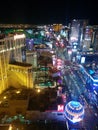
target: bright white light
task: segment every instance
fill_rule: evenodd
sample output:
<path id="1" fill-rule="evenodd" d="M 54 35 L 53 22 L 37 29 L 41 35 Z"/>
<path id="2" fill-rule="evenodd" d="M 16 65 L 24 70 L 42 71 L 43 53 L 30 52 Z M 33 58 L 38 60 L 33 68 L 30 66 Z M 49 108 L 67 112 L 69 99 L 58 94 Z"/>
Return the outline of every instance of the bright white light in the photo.
<path id="1" fill-rule="evenodd" d="M 85 63 L 85 57 L 82 57 L 81 59 L 81 63 Z"/>
<path id="2" fill-rule="evenodd" d="M 73 41 L 77 41 L 78 40 L 77 37 L 71 37 L 70 40 Z"/>
<path id="3" fill-rule="evenodd" d="M 12 130 L 12 125 L 10 125 L 8 130 Z"/>
<path id="4" fill-rule="evenodd" d="M 94 89 L 94 93 L 97 95 L 98 95 L 96 91 Z"/>
<path id="5" fill-rule="evenodd" d="M 76 117 L 74 117 L 72 121 L 74 123 L 79 122 L 83 119 Z"/>
<path id="6" fill-rule="evenodd" d="M 18 39 L 25 38 L 25 34 L 17 35 L 17 33 L 14 37 L 14 40 Z"/>
<path id="7" fill-rule="evenodd" d="M 57 40 L 60 41 L 60 35 L 58 35 Z"/>
<path id="8" fill-rule="evenodd" d="M 37 91 L 39 94 L 41 90 L 39 89 Z"/>
<path id="9" fill-rule="evenodd" d="M 6 99 L 8 97 L 5 96 L 2 98 Z"/>
<path id="10" fill-rule="evenodd" d="M 71 55 L 72 54 L 72 50 L 68 50 L 68 54 Z"/>

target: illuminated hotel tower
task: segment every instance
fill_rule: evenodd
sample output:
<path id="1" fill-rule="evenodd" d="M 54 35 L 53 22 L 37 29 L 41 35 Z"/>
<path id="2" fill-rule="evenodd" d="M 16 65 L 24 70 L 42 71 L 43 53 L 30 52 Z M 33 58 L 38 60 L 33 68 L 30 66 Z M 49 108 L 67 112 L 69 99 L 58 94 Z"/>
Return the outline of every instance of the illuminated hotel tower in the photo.
<path id="1" fill-rule="evenodd" d="M 70 34 L 69 39 L 70 45 L 72 45 L 73 47 L 74 43 L 77 44 L 78 47 L 81 47 L 82 46 L 83 38 L 83 33 L 84 29 L 88 24 L 88 20 L 84 19 L 78 19 L 76 20 L 75 18 L 73 21 L 72 19 L 70 30 Z"/>
<path id="2" fill-rule="evenodd" d="M 94 51 L 97 52 L 98 52 L 98 25 L 94 26 L 93 27 L 93 31 L 94 29 L 93 34 L 93 42 L 92 40 Z"/>
<path id="3" fill-rule="evenodd" d="M 83 51 L 89 51 L 90 48 L 92 44 L 93 31 L 93 27 L 91 26 L 86 26 L 84 30 L 84 34 L 83 43 Z"/>
<path id="4" fill-rule="evenodd" d="M 26 82 L 25 81 L 26 79 L 27 81 L 27 78 L 30 78 L 29 75 L 30 77 L 29 72 L 31 75 L 31 70 L 32 66 L 28 65 L 25 65 L 23 63 L 23 67 L 22 68 L 22 64 L 18 64 L 19 61 L 19 63 L 23 61 L 22 56 L 22 49 L 25 45 L 25 35 L 23 34 L 18 35 L 17 33 L 17 35 L 7 36 L 0 39 L 0 93 L 1 93 L 10 86 L 11 86 L 10 82 L 14 82 L 12 78 L 11 80 L 11 74 L 13 78 L 14 77 L 15 77 L 14 80 L 18 78 L 19 80 L 19 73 L 17 76 L 15 72 L 16 71 L 20 70 L 23 73 L 25 71 L 26 75 L 25 77 L 24 75 L 24 83 L 21 84 L 21 85 L 27 87 L 31 87 L 30 83 L 28 82 L 30 81 Z M 11 72 L 13 69 L 14 73 L 11 73 Z M 26 66 L 26 72 L 25 70 L 25 66 Z M 14 64 L 15 62 L 15 66 L 14 68 Z M 20 82 L 22 81 L 17 80 Z M 23 74 L 20 74 L 22 76 Z M 16 85 L 15 87 L 17 87 Z M 28 77 L 27 76 L 28 74 Z M 13 87 L 13 84 L 12 85 Z"/>
<path id="5" fill-rule="evenodd" d="M 8 64 L 9 56 L 9 52 L 7 51 L 6 53 L 4 49 L 5 48 L 4 45 L 4 39 L 3 39 L 1 40 L 0 41 L 0 93 L 6 88 L 4 87 L 8 87 L 8 84 L 7 79 L 8 81 L 7 76 Z"/>

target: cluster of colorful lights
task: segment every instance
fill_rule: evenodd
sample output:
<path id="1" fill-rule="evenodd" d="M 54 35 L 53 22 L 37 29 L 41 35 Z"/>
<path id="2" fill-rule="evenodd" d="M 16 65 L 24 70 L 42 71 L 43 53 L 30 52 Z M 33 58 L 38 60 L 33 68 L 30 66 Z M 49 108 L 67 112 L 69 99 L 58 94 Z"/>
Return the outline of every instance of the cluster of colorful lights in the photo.
<path id="1" fill-rule="evenodd" d="M 84 108 L 83 107 L 79 102 L 75 101 L 70 101 L 65 107 L 65 117 L 70 121 L 74 123 L 79 122 L 82 120 L 83 120 L 84 114 Z"/>

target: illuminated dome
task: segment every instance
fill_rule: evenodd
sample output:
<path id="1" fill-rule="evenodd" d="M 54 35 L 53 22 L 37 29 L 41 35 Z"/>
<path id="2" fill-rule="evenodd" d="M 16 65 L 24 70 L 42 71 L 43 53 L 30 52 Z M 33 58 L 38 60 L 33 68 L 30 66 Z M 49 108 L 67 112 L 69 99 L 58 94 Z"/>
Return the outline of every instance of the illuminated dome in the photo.
<path id="1" fill-rule="evenodd" d="M 70 101 L 65 107 L 65 115 L 67 119 L 73 122 L 73 123 L 78 122 L 82 120 L 84 116 L 84 108 L 79 102 L 75 101 Z"/>

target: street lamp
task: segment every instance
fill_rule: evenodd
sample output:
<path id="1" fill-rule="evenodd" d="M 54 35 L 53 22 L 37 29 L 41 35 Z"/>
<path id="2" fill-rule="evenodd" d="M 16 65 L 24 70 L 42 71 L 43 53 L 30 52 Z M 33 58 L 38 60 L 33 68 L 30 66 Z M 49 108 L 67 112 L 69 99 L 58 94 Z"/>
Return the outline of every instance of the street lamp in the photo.
<path id="1" fill-rule="evenodd" d="M 2 98 L 6 99 L 8 97 L 5 96 Z"/>
<path id="2" fill-rule="evenodd" d="M 39 89 L 37 89 L 37 92 L 40 93 L 42 91 Z"/>

